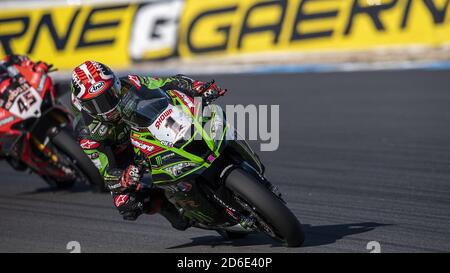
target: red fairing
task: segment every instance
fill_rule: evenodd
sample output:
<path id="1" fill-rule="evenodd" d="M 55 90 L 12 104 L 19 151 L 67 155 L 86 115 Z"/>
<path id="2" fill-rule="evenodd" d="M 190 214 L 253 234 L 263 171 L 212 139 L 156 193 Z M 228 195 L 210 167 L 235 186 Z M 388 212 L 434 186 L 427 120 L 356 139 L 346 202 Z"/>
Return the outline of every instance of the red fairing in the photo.
<path id="1" fill-rule="evenodd" d="M 14 115 L 4 108 L 1 107 L 2 106 L 8 105 L 8 101 L 4 98 L 2 99 L 3 94 L 7 88 L 11 85 L 12 80 L 8 78 L 4 80 L 0 83 L 0 137 L 4 142 L 5 138 L 12 140 L 17 137 L 21 135 L 21 132 L 17 130 L 13 130 L 11 127 L 15 124 L 22 121 L 22 119 Z"/>
<path id="2" fill-rule="evenodd" d="M 11 79 L 8 78 L 0 82 L 0 95 L 2 94 L 11 83 Z"/>
<path id="3" fill-rule="evenodd" d="M 10 133 L 11 129 L 10 128 L 14 121 L 16 121 L 17 123 L 18 118 L 17 118 L 9 112 L 6 110 L 2 108 L 0 108 L 0 136 L 6 133 Z"/>
<path id="4" fill-rule="evenodd" d="M 0 107 L 0 120 L 0 147 L 10 147 L 2 144 L 6 143 L 20 145 L 18 149 L 21 152 L 19 156 L 21 160 L 38 174 L 43 174 L 56 177 L 65 175 L 63 171 L 51 165 L 49 161 L 37 155 L 31 145 L 31 134 L 27 131 L 22 131 L 11 129 L 16 124 L 24 120 L 14 115 L 3 107 L 7 107 L 9 99 L 2 97 L 5 91 L 10 92 L 10 87 L 12 83 L 12 78 L 7 78 L 0 83 Z M 44 63 L 35 63 L 23 56 L 19 56 L 20 63 L 13 64 L 15 69 L 20 73 L 21 77 L 19 80 L 23 85 L 19 88 L 15 88 L 16 92 L 25 92 L 30 88 L 34 88 L 42 98 L 49 92 L 53 101 L 55 97 L 55 92 L 52 80 L 47 74 L 48 66 Z M 17 138 L 21 137 L 24 133 L 24 138 L 17 142 Z M 8 154 L 12 148 L 10 148 L 6 151 L 0 151 Z M 11 96 L 9 105 L 15 99 Z M 44 153 L 46 152 L 46 148 L 44 148 Z M 18 94 L 14 94 L 16 98 Z M 8 101 L 1 101 L 3 99 Z"/>

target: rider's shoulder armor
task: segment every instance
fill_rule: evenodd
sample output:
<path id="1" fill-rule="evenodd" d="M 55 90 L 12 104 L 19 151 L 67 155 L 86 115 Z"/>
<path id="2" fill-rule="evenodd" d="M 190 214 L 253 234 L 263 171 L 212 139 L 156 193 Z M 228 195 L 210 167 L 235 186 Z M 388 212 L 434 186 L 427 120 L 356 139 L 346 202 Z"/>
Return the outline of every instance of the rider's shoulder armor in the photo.
<path id="1" fill-rule="evenodd" d="M 120 80 L 122 85 L 121 90 L 122 95 L 124 95 L 130 88 L 135 87 L 139 89 L 144 85 L 144 86 L 148 84 L 148 79 L 149 78 L 140 76 L 134 75 L 129 75 L 125 77 L 121 77 Z"/>

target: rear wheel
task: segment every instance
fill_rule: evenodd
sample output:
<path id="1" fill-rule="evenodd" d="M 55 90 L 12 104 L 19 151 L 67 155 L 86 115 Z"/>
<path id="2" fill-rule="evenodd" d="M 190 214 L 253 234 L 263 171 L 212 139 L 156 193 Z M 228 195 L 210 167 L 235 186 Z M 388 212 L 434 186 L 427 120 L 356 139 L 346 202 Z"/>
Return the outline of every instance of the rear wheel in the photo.
<path id="1" fill-rule="evenodd" d="M 236 196 L 236 199 L 241 206 L 257 219 L 257 224 L 259 229 L 272 237 L 281 241 L 290 247 L 298 247 L 302 245 L 304 241 L 304 233 L 300 223 L 294 214 L 285 206 L 281 200 L 265 187 L 254 177 L 241 169 L 235 169 L 227 176 L 225 183 L 226 187 L 233 191 Z"/>
<path id="2" fill-rule="evenodd" d="M 53 144 L 62 152 L 69 157 L 75 166 L 75 168 L 78 173 L 76 178 L 86 178 L 94 191 L 98 191 L 102 192 L 105 191 L 104 181 L 99 171 L 93 163 L 83 151 L 73 138 L 70 133 L 65 130 L 60 130 L 52 139 Z M 57 182 L 57 187 L 61 188 L 65 188 L 69 187 L 70 182 L 63 181 L 65 182 Z"/>

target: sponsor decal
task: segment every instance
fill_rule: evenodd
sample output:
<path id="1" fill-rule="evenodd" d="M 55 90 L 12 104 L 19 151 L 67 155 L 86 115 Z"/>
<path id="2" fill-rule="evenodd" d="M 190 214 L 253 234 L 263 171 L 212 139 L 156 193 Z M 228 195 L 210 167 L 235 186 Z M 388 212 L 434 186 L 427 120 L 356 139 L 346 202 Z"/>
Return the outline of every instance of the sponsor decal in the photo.
<path id="1" fill-rule="evenodd" d="M 161 156 L 161 160 L 166 160 L 174 157 L 175 155 L 176 154 L 172 152 L 170 153 L 169 153 L 165 155 Z"/>
<path id="2" fill-rule="evenodd" d="M 191 184 L 187 182 L 179 182 L 177 185 L 177 189 L 180 191 L 185 192 L 189 192 L 192 188 L 192 184 Z"/>
<path id="3" fill-rule="evenodd" d="M 138 77 L 133 75 L 129 75 L 128 78 L 131 82 L 136 88 L 140 88 L 141 86 L 141 85 L 140 81 Z"/>
<path id="4" fill-rule="evenodd" d="M 93 164 L 97 167 L 96 168 L 100 170 L 103 167 L 102 164 L 101 160 L 98 158 L 94 159 L 92 159 Z"/>
<path id="5" fill-rule="evenodd" d="M 106 125 L 101 125 L 98 132 L 100 136 L 104 136 L 106 134 L 108 130 L 108 126 Z"/>
<path id="6" fill-rule="evenodd" d="M 161 140 L 160 142 L 161 144 L 170 148 L 173 147 L 173 142 L 172 142 Z"/>
<path id="7" fill-rule="evenodd" d="M 179 98 L 180 98 L 184 105 L 190 110 L 191 114 L 194 114 L 195 106 L 193 100 L 188 96 L 180 92 L 176 91 L 174 91 L 174 94 Z"/>
<path id="8" fill-rule="evenodd" d="M 140 149 L 146 156 L 150 156 L 164 150 L 163 148 L 146 143 L 142 141 L 138 140 L 134 138 L 130 138 L 131 140 L 132 145 Z"/>
<path id="9" fill-rule="evenodd" d="M 11 122 L 15 120 L 15 117 L 14 116 L 10 116 L 1 120 L 0 121 L 0 126 L 2 126 Z"/>
<path id="10" fill-rule="evenodd" d="M 47 63 L 51 63 L 61 69 L 71 69 L 80 63 L 80 60 L 91 59 L 107 63 L 111 66 L 118 66 L 123 67 L 130 64 L 128 53 L 129 35 L 134 16 L 140 3 L 113 3 L 114 4 L 91 5 L 59 5 L 55 7 L 46 7 L 30 9 L 17 8 L 0 11 L 0 29 L 9 31 L 0 32 L 0 56 L 19 52 L 33 59 L 45 60 Z"/>
<path id="11" fill-rule="evenodd" d="M 190 58 L 200 55 L 235 55 L 241 53 L 288 51 L 306 51 L 329 50 L 334 51 L 343 49 L 350 50 L 369 49 L 384 46 L 413 45 L 419 44 L 433 46 L 450 42 L 448 18 L 450 2 L 445 0 L 382 0 L 378 1 L 360 0 L 330 1 L 304 0 L 282 0 L 278 1 L 256 0 L 241 1 L 237 0 L 219 1 L 190 0 L 186 2 L 180 21 L 178 51 L 181 58 Z"/>
<path id="12" fill-rule="evenodd" d="M 211 156 L 210 154 L 207 158 L 207 161 L 210 163 L 214 161 L 215 160 L 215 156 L 211 154 Z"/>
<path id="13" fill-rule="evenodd" d="M 135 15 L 133 25 L 129 47 L 129 54 L 133 60 L 156 60 L 165 59 L 176 55 L 176 51 L 179 23 L 179 19 L 184 5 L 184 1 L 178 0 L 167 0 L 163 1 L 156 1 L 146 4 L 140 6 Z"/>
<path id="14" fill-rule="evenodd" d="M 175 156 L 175 153 L 171 152 L 172 153 L 165 154 L 161 156 L 156 156 L 155 159 L 157 165 L 156 166 L 156 167 L 164 165 L 166 162 L 167 161 Z"/>
<path id="15" fill-rule="evenodd" d="M 198 166 L 198 165 L 192 162 L 183 162 L 176 164 L 166 168 L 164 170 L 170 173 L 175 176 L 179 176 L 183 174 L 187 171 L 191 170 L 193 168 Z"/>
<path id="16" fill-rule="evenodd" d="M 157 1 L 134 1 L 100 5 L 88 4 L 60 6 L 48 8 L 23 9 L 19 8 L 0 11 L 0 29 L 9 30 L 0 32 L 0 55 L 22 52 L 32 59 L 43 59 L 61 69 L 70 69 L 79 64 L 80 60 L 89 58 L 104 62 L 113 67 L 128 67 L 134 62 L 165 59 L 176 57 L 186 59 L 202 55 L 232 55 L 259 52 L 304 52 L 322 50 L 347 50 L 351 51 L 381 47 L 415 45 L 440 46 L 450 42 L 448 18 L 450 2 L 446 0 L 357 0 L 335 1 L 300 0 L 245 0 L 210 1 L 200 0 L 163 0 Z"/>
<path id="17" fill-rule="evenodd" d="M 114 202 L 116 207 L 119 207 L 125 204 L 129 198 L 129 196 L 125 195 L 119 195 L 114 198 Z"/>
<path id="18" fill-rule="evenodd" d="M 96 141 L 86 139 L 82 139 L 80 142 L 80 147 L 87 150 L 94 149 L 98 148 L 100 145 L 100 143 Z"/>
<path id="19" fill-rule="evenodd" d="M 93 153 L 89 155 L 90 159 L 94 159 L 93 160 L 98 158 L 99 156 L 100 155 L 96 152 Z"/>
<path id="20" fill-rule="evenodd" d="M 172 114 L 173 110 L 173 109 L 169 108 L 171 109 L 168 109 L 161 114 L 156 121 L 155 126 L 158 130 L 160 127 L 162 122 L 168 117 Z"/>
<path id="21" fill-rule="evenodd" d="M 106 84 L 104 81 L 100 81 L 95 83 L 89 88 L 88 92 L 92 94 L 95 93 L 99 92 L 103 90 L 105 88 Z"/>
<path id="22" fill-rule="evenodd" d="M 47 78 L 47 75 L 46 74 L 42 74 L 42 76 L 41 76 L 37 91 L 40 92 L 42 91 Z"/>
<path id="23" fill-rule="evenodd" d="M 31 88 L 31 87 L 28 83 L 24 82 L 19 82 L 18 85 L 15 84 L 11 86 L 11 88 L 6 90 L 3 94 L 3 97 L 7 98 L 6 99 L 6 103 L 3 108 L 10 109 L 14 103 L 16 99 L 21 93 L 25 92 Z M 19 79 L 20 81 L 23 79 Z"/>

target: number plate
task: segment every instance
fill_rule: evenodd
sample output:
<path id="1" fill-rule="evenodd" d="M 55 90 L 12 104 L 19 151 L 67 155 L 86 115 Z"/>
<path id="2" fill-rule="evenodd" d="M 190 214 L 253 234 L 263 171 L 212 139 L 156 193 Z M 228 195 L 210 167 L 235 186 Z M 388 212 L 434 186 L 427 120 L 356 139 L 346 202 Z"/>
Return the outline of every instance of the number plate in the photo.
<path id="1" fill-rule="evenodd" d="M 18 95 L 13 104 L 9 110 L 13 114 L 23 119 L 27 119 L 33 117 L 40 117 L 41 113 L 40 108 L 42 100 L 38 92 L 34 88 L 30 88 Z"/>

